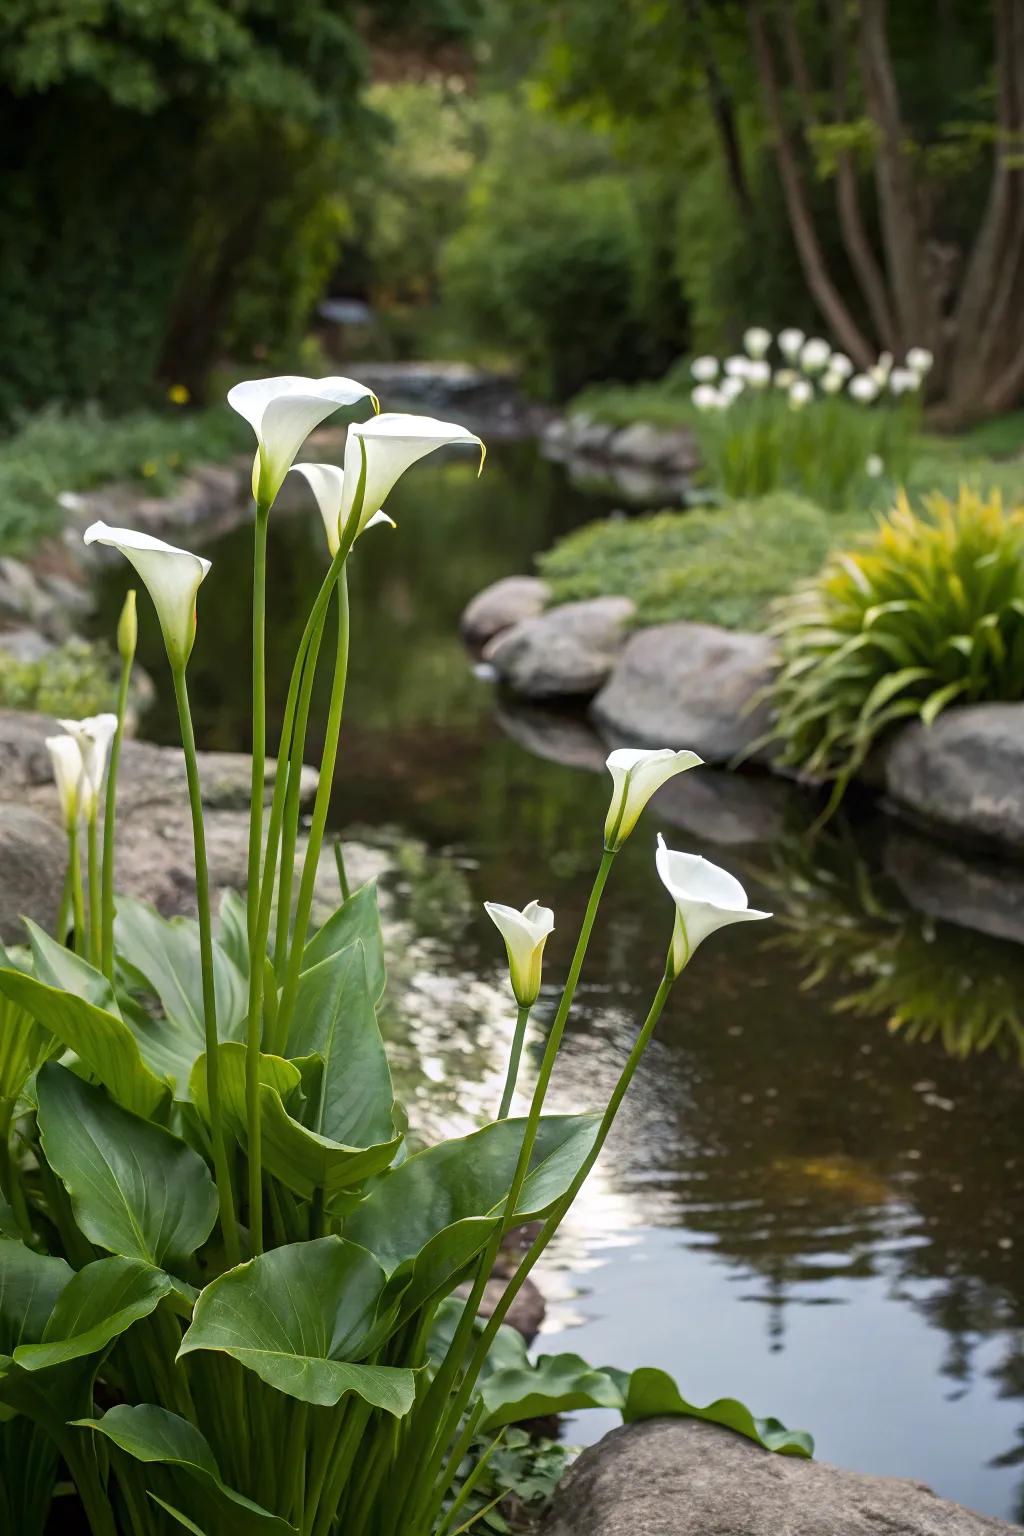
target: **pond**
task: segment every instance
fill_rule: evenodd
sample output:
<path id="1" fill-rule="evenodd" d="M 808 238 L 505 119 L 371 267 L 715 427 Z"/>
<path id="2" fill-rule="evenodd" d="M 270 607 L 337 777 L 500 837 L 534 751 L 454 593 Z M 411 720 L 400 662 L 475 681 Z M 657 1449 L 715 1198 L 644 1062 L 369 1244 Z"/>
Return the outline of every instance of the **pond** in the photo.
<path id="1" fill-rule="evenodd" d="M 776 786 L 743 780 L 749 837 L 728 816 L 689 823 L 729 829 L 727 848 L 674 828 L 656 803 L 617 861 L 556 1078 L 556 1107 L 578 1109 L 604 1100 L 657 982 L 672 915 L 653 868 L 654 831 L 730 867 L 777 922 L 724 932 L 703 947 L 672 999 L 597 1172 L 537 1277 L 549 1301 L 541 1351 L 574 1350 L 597 1364 L 663 1366 L 694 1402 L 730 1394 L 815 1434 L 820 1457 L 874 1472 L 912 1476 L 984 1512 L 1024 1519 L 1024 1082 L 1017 1000 L 1024 997 L 1024 963 L 1017 947 L 912 913 L 884 868 L 885 831 L 869 812 L 811 844 L 806 806 L 775 807 Z M 538 737 L 529 720 L 500 721 L 492 684 L 474 670 L 456 635 L 466 600 L 495 577 L 529 569 L 532 555 L 579 521 L 611 511 L 610 502 L 575 488 L 528 444 L 495 449 L 480 483 L 465 462 L 419 466 L 388 503 L 400 529 L 370 534 L 353 557 L 353 662 L 332 821 L 342 836 L 384 841 L 393 873 L 385 881 L 400 940 L 390 958 L 400 997 L 387 1016 L 415 1122 L 461 1131 L 494 1112 L 512 1020 L 501 945 L 480 904 L 541 899 L 557 911 L 531 1047 L 535 1061 L 575 939 L 598 854 L 609 785 L 599 773 L 546 760 L 519 743 Z M 190 674 L 201 746 L 247 748 L 248 531 L 243 528 L 202 548 L 217 564 L 201 596 L 201 622 Z M 270 689 L 279 710 L 297 638 L 324 567 L 321 523 L 311 506 L 307 515 L 275 515 L 271 541 Z M 145 730 L 158 740 L 175 740 L 173 709 L 151 624 L 140 655 L 159 687 Z M 614 1417 L 592 1412 L 566 1426 L 570 1441 L 596 1439 Z M 100 622 L 110 624 L 126 582 L 112 570 Z"/>

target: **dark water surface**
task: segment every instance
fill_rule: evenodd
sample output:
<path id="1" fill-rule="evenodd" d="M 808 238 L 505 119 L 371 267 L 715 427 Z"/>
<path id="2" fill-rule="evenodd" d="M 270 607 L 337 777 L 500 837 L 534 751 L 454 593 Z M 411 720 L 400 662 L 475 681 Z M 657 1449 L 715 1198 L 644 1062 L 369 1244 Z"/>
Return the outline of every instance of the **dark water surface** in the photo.
<path id="1" fill-rule="evenodd" d="M 1019 948 L 913 914 L 883 871 L 885 831 L 870 818 L 839 827 L 812 847 L 804 834 L 810 811 L 776 804 L 778 786 L 744 784 L 739 817 L 653 806 L 614 870 L 555 1082 L 557 1108 L 603 1103 L 657 982 L 672 913 L 653 869 L 654 832 L 662 826 L 673 845 L 709 854 L 744 879 L 754 904 L 776 911 L 775 923 L 729 930 L 704 945 L 671 1001 L 600 1165 L 539 1276 L 550 1302 L 542 1350 L 572 1349 L 599 1364 L 664 1366 L 695 1402 L 729 1393 L 816 1435 L 820 1456 L 869 1471 L 913 1476 L 982 1511 L 1024 1519 L 1024 1084 L 1018 1000 L 1024 997 L 1024 965 Z M 480 909 L 483 900 L 543 900 L 557 911 L 532 1045 L 534 1060 L 555 1005 L 597 860 L 608 785 L 600 774 L 547 761 L 516 743 L 497 721 L 493 687 L 468 664 L 455 630 L 463 603 L 492 578 L 529 569 L 532 553 L 608 504 L 584 497 L 528 447 L 495 451 L 479 484 L 465 463 L 416 469 L 388 504 L 400 529 L 369 534 L 352 562 L 353 659 L 333 817 L 342 832 L 386 842 L 393 872 L 385 881 L 398 929 L 390 960 L 400 996 L 386 1019 L 416 1119 L 463 1130 L 495 1109 L 512 1019 L 499 939 Z M 202 549 L 216 564 L 200 596 L 200 630 L 190 674 L 201 746 L 245 749 L 249 732 L 247 645 L 250 533 L 243 528 Z M 275 710 L 282 700 L 295 646 L 325 562 L 322 528 L 313 508 L 273 521 L 269 676 Z M 153 624 L 148 624 L 141 657 L 161 689 L 146 730 L 173 741 L 173 714 Z M 594 1412 L 571 1422 L 571 1439 L 595 1439 L 614 1419 Z M 113 570 L 103 604 L 108 623 L 126 582 Z M 727 834 L 727 848 L 680 830 L 672 821 Z"/>

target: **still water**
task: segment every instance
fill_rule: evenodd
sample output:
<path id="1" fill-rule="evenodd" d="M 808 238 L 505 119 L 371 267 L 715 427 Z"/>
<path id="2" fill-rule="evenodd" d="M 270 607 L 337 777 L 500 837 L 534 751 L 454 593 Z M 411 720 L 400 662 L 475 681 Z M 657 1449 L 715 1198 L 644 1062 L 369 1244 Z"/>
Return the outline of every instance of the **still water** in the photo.
<path id="1" fill-rule="evenodd" d="M 655 830 L 730 867 L 777 921 L 727 931 L 704 945 L 672 999 L 597 1172 L 538 1276 L 550 1304 L 540 1350 L 574 1350 L 598 1364 L 663 1366 L 695 1402 L 729 1393 L 816 1435 L 819 1456 L 873 1472 L 913 1476 L 982 1511 L 1024 1520 L 1024 1081 L 1017 1001 L 1024 998 L 1024 963 L 1017 947 L 912 913 L 887 872 L 886 831 L 864 815 L 809 844 L 810 809 L 772 785 L 708 778 L 709 788 L 654 805 L 617 862 L 556 1076 L 554 1107 L 577 1110 L 604 1102 L 659 977 L 672 911 L 652 867 Z M 495 451 L 479 484 L 465 463 L 419 467 L 388 503 L 400 529 L 370 534 L 352 559 L 353 659 L 332 821 L 342 836 L 384 847 L 395 995 L 386 1019 L 414 1123 L 458 1132 L 494 1113 L 512 1021 L 500 940 L 480 909 L 485 898 L 521 905 L 536 896 L 557 911 L 532 1045 L 534 1060 L 552 1014 L 597 860 L 607 792 L 594 747 L 568 723 L 560 764 L 529 751 L 537 724 L 513 718 L 502 724 L 492 684 L 475 674 L 456 635 L 462 605 L 490 579 L 529 569 L 532 554 L 568 528 L 611 509 L 599 495 L 584 496 L 526 446 Z M 216 564 L 204 591 L 191 682 L 202 746 L 247 748 L 248 531 L 241 529 L 203 547 Z M 313 509 L 273 521 L 269 675 L 273 703 L 280 708 L 295 645 L 324 566 L 321 523 Z M 173 714 L 151 625 L 141 658 L 161 687 L 145 728 L 155 739 L 174 740 Z M 615 1416 L 592 1412 L 569 1423 L 570 1440 L 596 1439 Z M 116 612 L 124 581 L 114 570 L 106 587 L 103 622 Z"/>

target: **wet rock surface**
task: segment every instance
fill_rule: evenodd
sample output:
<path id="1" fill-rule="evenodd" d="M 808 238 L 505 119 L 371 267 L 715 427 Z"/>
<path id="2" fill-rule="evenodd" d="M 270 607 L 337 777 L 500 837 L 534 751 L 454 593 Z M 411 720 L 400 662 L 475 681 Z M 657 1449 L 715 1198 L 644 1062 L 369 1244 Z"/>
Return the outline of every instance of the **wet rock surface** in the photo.
<path id="1" fill-rule="evenodd" d="M 545 1536 L 742 1536 L 934 1536 L 1000 1536 L 1020 1529 L 939 1498 L 922 1483 L 849 1471 L 826 1463 L 773 1455 L 726 1429 L 693 1420 L 658 1419 L 617 1429 L 583 1453 L 562 1481 L 542 1528 Z"/>
<path id="2" fill-rule="evenodd" d="M 916 821 L 995 848 L 1018 853 L 1024 850 L 1024 704 L 992 704 L 957 706 L 944 712 L 930 728 L 918 723 L 907 727 L 895 741 L 885 760 L 885 792 L 896 807 Z"/>
<path id="3" fill-rule="evenodd" d="M 504 683 L 517 695 L 536 700 L 567 698 L 589 699 L 602 686 L 625 644 L 628 626 L 635 612 L 632 601 L 623 597 L 605 597 L 562 605 L 535 618 L 525 619 L 495 638 L 484 649 L 484 658 L 491 663 Z"/>
<path id="4" fill-rule="evenodd" d="M 464 610 L 460 622 L 461 633 L 470 647 L 479 648 L 494 637 L 522 620 L 538 617 L 545 609 L 550 599 L 550 587 L 541 578 L 526 576 L 510 576 L 493 583 L 474 597 Z"/>

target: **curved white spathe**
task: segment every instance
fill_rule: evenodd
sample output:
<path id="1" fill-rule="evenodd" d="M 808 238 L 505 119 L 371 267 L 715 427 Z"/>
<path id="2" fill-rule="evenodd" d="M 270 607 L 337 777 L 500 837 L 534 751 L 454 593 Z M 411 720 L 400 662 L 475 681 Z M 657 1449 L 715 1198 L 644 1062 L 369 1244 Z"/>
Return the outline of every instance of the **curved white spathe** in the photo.
<path id="1" fill-rule="evenodd" d="M 719 929 L 735 923 L 764 920 L 773 914 L 749 908 L 747 895 L 741 883 L 726 871 L 700 856 L 670 850 L 659 833 L 656 860 L 658 874 L 675 903 L 676 915 L 671 951 L 671 963 L 674 976 L 678 975 L 701 942 Z"/>
<path id="2" fill-rule="evenodd" d="M 697 754 L 689 750 L 620 748 L 612 751 L 605 762 L 614 783 L 604 831 L 605 847 L 610 851 L 617 850 L 630 834 L 652 795 L 666 782 L 678 774 L 704 763 Z"/>
<path id="3" fill-rule="evenodd" d="M 156 608 L 171 665 L 185 665 L 194 643 L 196 620 L 196 600 L 199 587 L 211 568 L 211 561 L 144 533 L 122 528 L 113 528 L 100 521 L 91 525 L 82 536 L 86 545 L 98 543 L 118 549 L 133 565 L 148 591 Z"/>
<path id="4" fill-rule="evenodd" d="M 228 404 L 249 423 L 258 439 L 253 471 L 253 495 L 266 508 L 272 504 L 296 455 L 309 433 L 336 410 L 368 400 L 376 411 L 380 408 L 377 398 L 367 386 L 346 377 L 336 376 L 314 379 L 301 376 L 277 376 L 271 378 L 239 382 L 227 394 Z"/>
<path id="5" fill-rule="evenodd" d="M 80 811 L 86 820 L 91 820 L 96 814 L 106 775 L 111 747 L 118 723 L 117 715 L 111 712 L 79 720 L 58 719 L 58 724 L 76 744 L 80 755 L 81 771 L 80 790 L 81 794 Z"/>
<path id="6" fill-rule="evenodd" d="M 500 903 L 484 902 L 485 909 L 504 939 L 507 951 L 511 983 L 517 1001 L 521 1007 L 531 1007 L 540 991 L 543 950 L 547 939 L 554 928 L 554 913 L 534 900 L 521 911 Z"/>
<path id="7" fill-rule="evenodd" d="M 359 492 L 365 450 L 365 478 L 359 500 L 357 533 L 363 531 L 375 513 L 380 510 L 393 487 L 408 468 L 438 448 L 449 445 L 469 445 L 479 449 L 481 472 L 486 454 L 485 445 L 479 437 L 461 425 L 415 414 L 385 413 L 349 428 L 345 451 L 341 516 L 341 528 L 346 529 Z"/>
<path id="8" fill-rule="evenodd" d="M 45 738 L 45 744 L 50 756 L 65 828 L 70 832 L 76 828 L 80 819 L 84 773 L 81 754 L 76 739 L 68 734 Z"/>
<path id="9" fill-rule="evenodd" d="M 332 464 L 302 462 L 291 466 L 291 472 L 299 474 L 306 479 L 314 495 L 324 524 L 329 550 L 332 557 L 338 553 L 340 545 L 341 511 L 343 496 L 344 472 L 339 466 Z M 382 511 L 378 511 L 361 527 L 360 532 L 381 524 L 386 524 L 394 528 L 394 521 Z"/>

